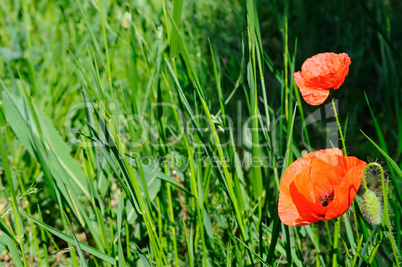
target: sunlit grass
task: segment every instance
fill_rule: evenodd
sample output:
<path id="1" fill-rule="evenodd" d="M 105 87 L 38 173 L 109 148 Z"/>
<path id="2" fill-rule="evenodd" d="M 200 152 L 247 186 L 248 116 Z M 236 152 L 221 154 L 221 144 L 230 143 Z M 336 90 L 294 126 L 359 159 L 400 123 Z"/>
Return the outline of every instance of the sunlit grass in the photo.
<path id="1" fill-rule="evenodd" d="M 0 265 L 31 266 L 274 266 L 280 265 L 311 266 L 400 266 L 402 219 L 402 121 L 399 52 L 402 45 L 393 35 L 401 21 L 396 14 L 402 8 L 384 2 L 362 1 L 352 7 L 346 2 L 339 5 L 267 1 L 139 1 L 129 2 L 107 1 L 4 1 L 0 6 L 0 126 L 1 130 L 0 211 Z M 337 219 L 300 227 L 289 227 L 281 223 L 277 210 L 280 179 L 287 167 L 296 159 L 313 150 L 342 145 L 330 99 L 320 107 L 311 107 L 302 99 L 293 79 L 293 74 L 307 57 L 325 51 L 346 52 L 352 57 L 352 64 L 344 85 L 333 93 L 348 154 L 369 162 L 378 161 L 386 171 L 384 181 L 376 168 L 371 168 L 367 177 L 368 188 L 380 196 L 386 191 L 387 218 L 380 225 L 371 225 L 362 214 L 362 189 L 346 213 Z"/>

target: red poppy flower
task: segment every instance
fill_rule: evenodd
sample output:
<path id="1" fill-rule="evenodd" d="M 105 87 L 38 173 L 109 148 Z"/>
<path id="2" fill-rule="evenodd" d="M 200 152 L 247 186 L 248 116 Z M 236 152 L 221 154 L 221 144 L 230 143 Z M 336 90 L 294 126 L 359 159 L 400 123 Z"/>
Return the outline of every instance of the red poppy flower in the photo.
<path id="1" fill-rule="evenodd" d="M 349 56 L 345 53 L 338 54 L 332 53 L 320 53 L 308 59 L 303 63 L 301 72 L 294 73 L 294 80 L 300 91 L 304 100 L 311 105 L 321 105 L 328 97 L 330 88 L 337 89 L 343 84 L 344 80 L 348 73 L 351 62 Z"/>
<path id="2" fill-rule="evenodd" d="M 280 218 L 283 223 L 289 226 L 300 226 L 307 225 L 322 220 L 330 220 L 344 214 L 348 209 L 355 197 L 361 183 L 364 169 L 367 163 L 354 157 L 344 157 L 340 149 L 336 148 L 334 149 L 326 149 L 313 152 L 297 160 L 290 165 L 285 172 L 280 183 L 279 194 L 278 212 Z"/>

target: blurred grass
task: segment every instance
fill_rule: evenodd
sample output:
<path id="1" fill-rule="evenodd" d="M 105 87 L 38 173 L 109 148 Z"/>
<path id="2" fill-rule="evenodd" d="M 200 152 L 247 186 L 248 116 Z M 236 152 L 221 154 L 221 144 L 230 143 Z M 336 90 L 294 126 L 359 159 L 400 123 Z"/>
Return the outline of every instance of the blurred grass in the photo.
<path id="1" fill-rule="evenodd" d="M 402 155 L 401 65 L 402 31 L 402 3 L 395 1 L 264 1 L 118 1 L 13 0 L 0 3 L 0 68 L 1 96 L 0 115 L 2 156 L 0 175 L 0 259 L 6 265 L 11 262 L 17 266 L 168 266 L 245 266 L 286 264 L 300 266 L 329 264 L 333 258 L 342 266 L 364 265 L 391 266 L 397 262 L 390 245 L 390 238 L 395 238 L 396 248 L 402 248 L 400 199 Z M 321 222 L 311 226 L 292 228 L 282 225 L 276 213 L 279 181 L 286 167 L 311 145 L 313 149 L 324 148 L 327 135 L 325 120 L 301 127 L 318 108 L 309 106 L 301 99 L 293 80 L 293 72 L 299 69 L 303 61 L 314 54 L 327 51 L 348 53 L 352 60 L 349 73 L 342 88 L 334 92 L 349 154 L 370 161 L 380 160 L 389 170 L 389 203 L 394 236 L 389 236 L 386 225 L 374 228 L 363 219 L 358 200 L 356 204 L 357 223 L 349 211 L 340 221 L 339 251 L 332 251 L 335 222 Z M 269 167 L 251 165 L 253 157 L 269 159 Z M 262 131 L 243 132 L 241 126 L 253 115 L 249 124 Z M 133 148 L 132 143 L 141 143 L 144 138 L 152 141 Z M 355 224 L 360 229 L 361 238 L 354 236 Z M 86 146 L 77 145 L 73 140 L 90 144 Z M 180 142 L 170 145 L 180 135 Z M 261 149 L 255 144 L 267 144 Z M 218 163 L 207 159 L 219 158 Z"/>

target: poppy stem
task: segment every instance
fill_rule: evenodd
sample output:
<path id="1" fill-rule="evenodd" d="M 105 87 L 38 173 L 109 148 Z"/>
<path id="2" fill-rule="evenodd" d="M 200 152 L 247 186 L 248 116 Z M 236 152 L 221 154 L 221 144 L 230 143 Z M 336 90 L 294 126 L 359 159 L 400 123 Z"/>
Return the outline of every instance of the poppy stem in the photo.
<path id="1" fill-rule="evenodd" d="M 339 244 L 339 237 L 340 231 L 341 217 L 338 217 L 336 223 L 335 222 L 334 235 L 333 249 L 332 262 L 332 267 L 337 267 L 338 265 L 337 259 Z"/>
<path id="2" fill-rule="evenodd" d="M 357 240 L 361 239 L 360 238 L 359 230 L 358 225 L 357 217 L 356 212 L 357 214 L 356 210 L 355 201 L 352 201 L 353 214 L 353 218 L 355 226 L 355 228 Z"/>
<path id="3" fill-rule="evenodd" d="M 384 172 L 382 167 L 379 163 L 375 162 L 370 162 L 365 168 L 363 174 L 363 180 L 365 185 L 365 175 L 367 170 L 372 166 L 374 166 L 380 169 L 383 198 L 384 206 L 384 215 L 389 233 L 389 237 L 392 249 L 395 259 L 396 264 L 398 267 L 401 266 L 399 262 L 399 255 L 392 232 L 388 209 L 388 184 L 385 183 L 385 177 Z M 368 190 L 366 184 L 365 189 Z"/>
<path id="4" fill-rule="evenodd" d="M 370 163 L 367 165 L 366 166 L 363 173 L 363 184 L 365 191 L 368 191 L 369 190 L 367 186 L 366 177 L 366 173 L 369 168 L 369 166 L 373 166 L 369 164 L 372 164 Z"/>
<path id="5" fill-rule="evenodd" d="M 331 100 L 334 112 L 334 113 L 338 127 L 342 143 L 344 156 L 347 156 L 346 145 L 345 147 L 345 142 L 342 130 L 340 124 L 337 112 L 337 110 L 334 99 L 332 95 L 332 93 L 330 93 Z"/>

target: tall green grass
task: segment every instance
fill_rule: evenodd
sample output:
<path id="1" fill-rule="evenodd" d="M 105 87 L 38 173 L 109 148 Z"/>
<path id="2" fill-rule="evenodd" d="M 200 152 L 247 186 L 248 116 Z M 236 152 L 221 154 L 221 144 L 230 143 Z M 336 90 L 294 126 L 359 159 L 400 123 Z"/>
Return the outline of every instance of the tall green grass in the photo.
<path id="1" fill-rule="evenodd" d="M 308 1 L 159 1 L 24 1 L 5 1 L 0 6 L 0 129 L 1 174 L 0 185 L 0 258 L 2 265 L 29 266 L 297 266 L 400 266 L 402 242 L 401 232 L 402 134 L 399 52 L 401 47 L 398 11 L 402 8 L 399 4 L 377 1 L 359 1 L 355 6 L 347 1 L 337 4 Z M 287 167 L 307 151 L 325 148 L 327 136 L 334 134 L 327 127 L 334 119 L 326 108 L 308 106 L 302 99 L 293 80 L 293 74 L 307 57 L 324 51 L 346 52 L 352 57 L 352 64 L 344 85 L 333 94 L 337 100 L 337 109 L 348 153 L 368 161 L 378 161 L 387 171 L 388 182 L 380 184 L 380 172 L 370 168 L 368 187 L 377 192 L 386 191 L 389 220 L 377 226 L 370 225 L 362 215 L 360 193 L 349 211 L 336 220 L 300 227 L 288 227 L 279 220 L 277 206 L 280 180 Z M 311 122 L 318 113 L 322 119 Z"/>

